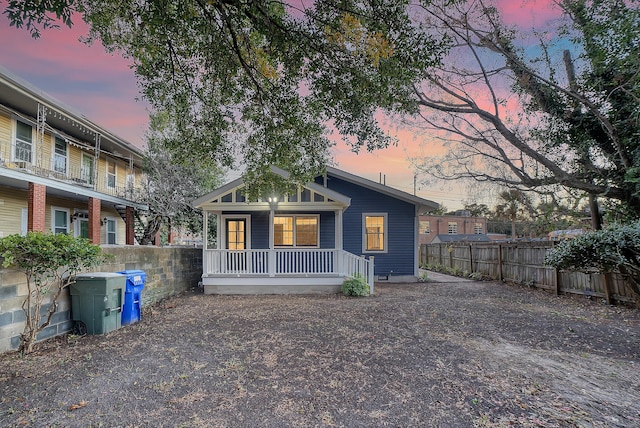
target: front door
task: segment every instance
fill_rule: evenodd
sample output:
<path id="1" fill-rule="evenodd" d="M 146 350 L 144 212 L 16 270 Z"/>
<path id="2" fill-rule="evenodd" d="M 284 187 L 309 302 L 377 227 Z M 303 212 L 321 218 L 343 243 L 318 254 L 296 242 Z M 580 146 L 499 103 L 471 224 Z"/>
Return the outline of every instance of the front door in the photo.
<path id="1" fill-rule="evenodd" d="M 236 251 L 231 251 L 227 253 L 227 269 L 231 272 L 240 273 L 246 270 L 246 255 L 243 250 L 247 249 L 247 220 L 244 218 L 227 218 L 225 221 L 226 234 L 225 239 L 226 248 L 229 250 L 238 250 Z"/>

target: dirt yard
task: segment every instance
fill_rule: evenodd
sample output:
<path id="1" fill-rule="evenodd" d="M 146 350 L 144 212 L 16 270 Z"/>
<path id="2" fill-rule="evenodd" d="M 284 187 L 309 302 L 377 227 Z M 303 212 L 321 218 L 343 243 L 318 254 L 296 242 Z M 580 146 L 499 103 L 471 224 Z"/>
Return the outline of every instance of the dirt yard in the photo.
<path id="1" fill-rule="evenodd" d="M 378 285 L 375 297 L 355 299 L 338 296 L 206 296 L 196 292 L 173 298 L 145 312 L 142 321 L 104 336 L 64 337 L 42 344 L 36 353 L 23 360 L 13 353 L 0 356 L 0 426 L 209 427 L 570 427 L 640 427 L 640 312 L 633 309 L 604 306 L 601 302 L 565 297 L 497 283 L 469 282 Z"/>

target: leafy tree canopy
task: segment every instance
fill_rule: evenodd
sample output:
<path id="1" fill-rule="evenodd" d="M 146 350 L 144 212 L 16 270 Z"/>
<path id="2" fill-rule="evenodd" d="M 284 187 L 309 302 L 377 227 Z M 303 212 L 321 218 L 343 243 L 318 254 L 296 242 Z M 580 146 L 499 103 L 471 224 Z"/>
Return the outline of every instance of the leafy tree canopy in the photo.
<path id="1" fill-rule="evenodd" d="M 370 150 L 393 143 L 392 138 L 379 127 L 375 115 L 381 109 L 388 111 L 407 111 L 415 107 L 410 102 L 413 82 L 421 80 L 429 67 L 437 63 L 446 42 L 423 30 L 421 21 L 413 19 L 408 0 L 361 1 L 357 0 L 317 0 L 309 3 L 280 1 L 200 0 L 54 0 L 43 2 L 28 0 L 10 0 L 5 12 L 13 25 L 29 29 L 34 36 L 40 36 L 42 29 L 61 24 L 70 26 L 76 12 L 91 26 L 87 41 L 100 40 L 108 51 L 118 51 L 131 60 L 143 94 L 155 109 L 171 114 L 177 128 L 176 138 L 166 143 L 175 159 L 188 164 L 193 159 L 230 168 L 239 157 L 250 177 L 263 176 L 271 164 L 289 170 L 293 182 L 304 182 L 324 169 L 332 143 L 328 131 L 335 130 L 356 150 L 363 146 Z M 250 184 L 261 183 L 266 189 L 271 185 L 260 180 L 247 180 Z"/>

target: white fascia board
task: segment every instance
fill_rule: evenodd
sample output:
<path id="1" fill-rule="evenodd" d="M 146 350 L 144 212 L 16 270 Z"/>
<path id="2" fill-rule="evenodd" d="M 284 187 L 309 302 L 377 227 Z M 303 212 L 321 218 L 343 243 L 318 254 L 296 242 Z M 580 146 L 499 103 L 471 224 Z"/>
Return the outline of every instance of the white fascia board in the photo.
<path id="1" fill-rule="evenodd" d="M 220 187 L 205 195 L 198 198 L 191 203 L 194 208 L 204 208 L 205 205 L 210 205 L 209 203 L 214 199 L 216 199 L 234 189 L 244 184 L 242 177 L 240 177 Z"/>

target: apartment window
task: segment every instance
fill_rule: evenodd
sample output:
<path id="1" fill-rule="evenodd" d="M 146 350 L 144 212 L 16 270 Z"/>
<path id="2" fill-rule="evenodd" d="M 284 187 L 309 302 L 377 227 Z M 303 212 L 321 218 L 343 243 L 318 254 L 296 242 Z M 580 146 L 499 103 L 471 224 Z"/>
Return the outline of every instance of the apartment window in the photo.
<path id="1" fill-rule="evenodd" d="M 419 223 L 419 233 L 424 234 L 429 234 L 430 232 L 430 221 L 426 220 L 420 220 Z"/>
<path id="2" fill-rule="evenodd" d="M 94 158 L 91 156 L 83 153 L 82 156 L 81 175 L 81 179 L 87 183 L 93 184 L 94 180 Z"/>
<path id="3" fill-rule="evenodd" d="M 458 234 L 458 226 L 457 222 L 448 222 L 448 234 Z"/>
<path id="4" fill-rule="evenodd" d="M 477 234 L 483 234 L 483 227 L 482 223 L 475 223 L 474 228 L 474 233 Z"/>
<path id="5" fill-rule="evenodd" d="M 281 247 L 318 247 L 319 237 L 319 216 L 299 215 L 301 216 L 276 216 L 274 219 L 274 246 Z"/>
<path id="6" fill-rule="evenodd" d="M 111 161 L 107 160 L 106 163 L 106 168 L 107 187 L 111 188 L 115 188 L 116 186 L 116 165 L 115 161 Z"/>
<path id="7" fill-rule="evenodd" d="M 371 214 L 363 214 L 363 234 L 364 238 L 363 247 L 364 252 L 387 252 L 387 214 L 385 213 L 378 214 L 373 213 Z"/>
<path id="8" fill-rule="evenodd" d="M 31 163 L 32 162 L 33 140 L 32 126 L 16 120 L 16 132 L 15 143 L 14 160 Z"/>
<path id="9" fill-rule="evenodd" d="M 107 219 L 106 226 L 106 243 L 109 244 L 116 244 L 117 242 L 117 227 L 116 220 L 112 219 Z"/>
<path id="10" fill-rule="evenodd" d="M 69 233 L 69 210 L 61 208 L 52 208 L 52 229 L 54 234 Z"/>
<path id="11" fill-rule="evenodd" d="M 54 156 L 53 163 L 54 171 L 64 174 L 68 173 L 67 172 L 67 167 L 68 151 L 67 144 L 65 140 L 59 137 L 54 137 Z"/>

